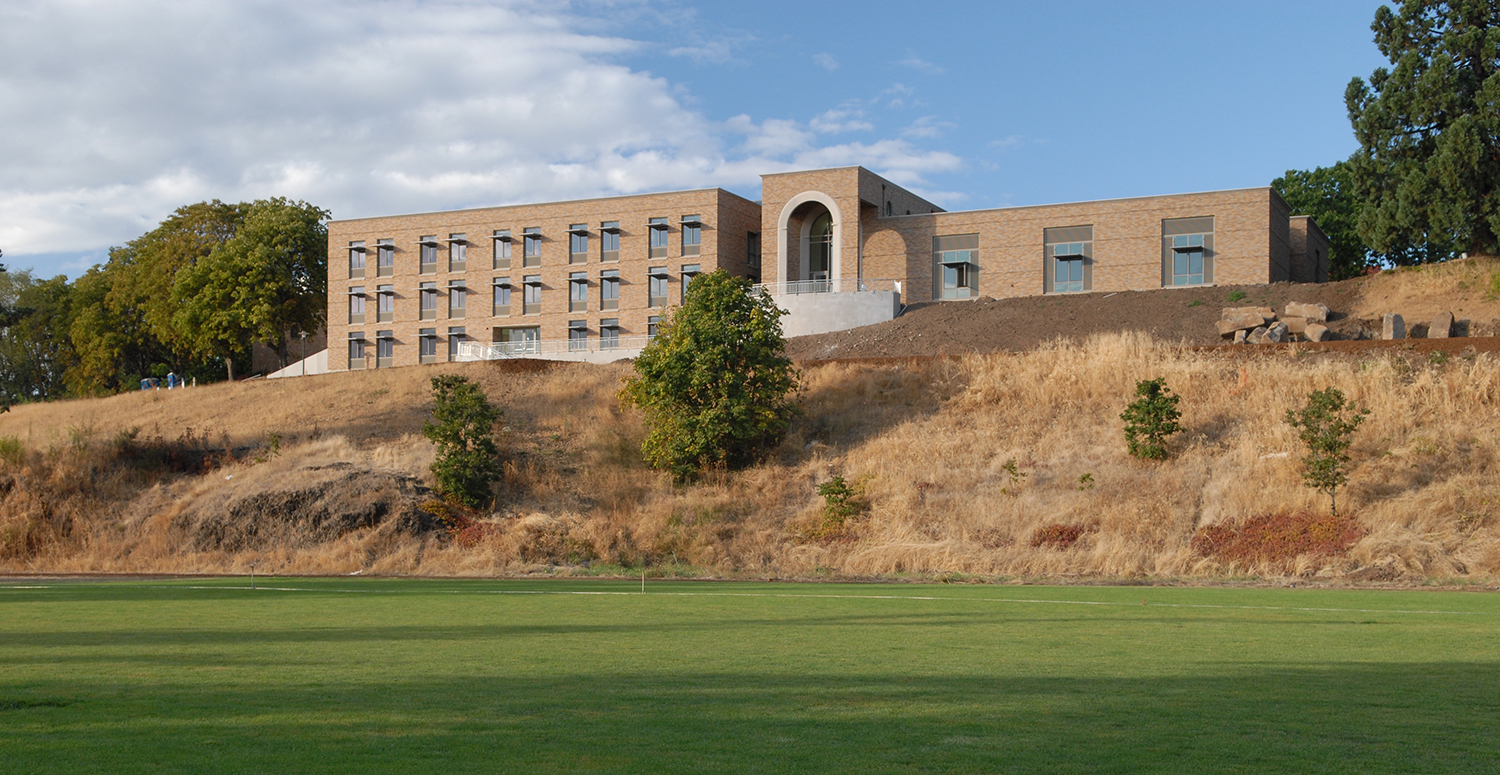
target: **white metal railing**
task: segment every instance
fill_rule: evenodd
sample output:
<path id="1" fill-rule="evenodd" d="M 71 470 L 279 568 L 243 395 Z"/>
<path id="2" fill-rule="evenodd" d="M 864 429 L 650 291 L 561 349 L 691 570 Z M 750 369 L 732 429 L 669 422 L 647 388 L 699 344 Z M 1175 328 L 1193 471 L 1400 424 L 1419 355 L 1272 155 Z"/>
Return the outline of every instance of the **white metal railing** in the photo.
<path id="1" fill-rule="evenodd" d="M 901 281 L 889 279 L 855 278 L 840 278 L 838 279 L 810 280 L 776 283 L 765 283 L 754 286 L 755 291 L 773 296 L 830 293 L 844 293 L 890 291 L 901 292 Z"/>
<path id="2" fill-rule="evenodd" d="M 651 337 L 642 335 L 608 338 L 591 337 L 579 340 L 537 340 L 514 342 L 481 343 L 477 342 L 460 342 L 458 348 L 457 361 L 497 360 L 511 358 L 525 358 L 567 354 L 636 351 L 643 350 Z"/>

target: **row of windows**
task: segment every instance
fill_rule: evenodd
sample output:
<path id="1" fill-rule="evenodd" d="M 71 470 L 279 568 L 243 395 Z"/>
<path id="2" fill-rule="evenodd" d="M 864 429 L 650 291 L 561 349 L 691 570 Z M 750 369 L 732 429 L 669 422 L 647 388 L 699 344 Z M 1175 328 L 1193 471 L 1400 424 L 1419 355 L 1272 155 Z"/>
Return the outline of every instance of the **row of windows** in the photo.
<path id="1" fill-rule="evenodd" d="M 446 251 L 447 272 L 467 271 L 468 251 L 473 243 L 466 233 L 452 233 L 441 241 L 435 234 L 419 237 L 419 274 L 436 274 L 438 269 L 440 251 Z M 588 264 L 594 235 L 587 224 L 577 223 L 568 228 L 569 264 Z M 604 221 L 598 229 L 598 257 L 601 262 L 614 262 L 620 259 L 621 231 L 619 221 Z M 699 215 L 686 215 L 681 218 L 680 231 L 681 257 L 700 255 L 703 224 Z M 539 227 L 527 227 L 521 231 L 521 266 L 525 268 L 540 267 L 542 258 L 543 236 Z M 648 220 L 649 243 L 648 258 L 665 258 L 668 254 L 670 224 L 666 217 Z M 511 269 L 513 235 L 510 229 L 494 231 L 490 238 L 493 243 L 491 269 Z M 395 271 L 395 245 L 392 239 L 378 239 L 375 245 L 376 277 L 393 276 Z M 350 241 L 349 246 L 349 278 L 358 279 L 366 277 L 369 247 L 365 241 Z M 750 233 L 747 246 L 751 267 L 759 266 L 759 234 Z"/>
<path id="2" fill-rule="evenodd" d="M 1163 220 L 1162 286 L 1185 286 L 1209 284 L 1213 282 L 1214 217 L 1205 217 Z M 1044 229 L 1044 293 L 1071 293 L 1092 290 L 1093 225 Z M 979 234 L 938 236 L 934 238 L 934 293 L 939 299 L 970 298 L 979 295 Z"/>
<path id="3" fill-rule="evenodd" d="M 621 279 L 618 270 L 602 270 L 597 282 L 599 310 L 618 310 Z M 648 272 L 648 307 L 665 307 L 669 300 L 671 273 L 667 267 L 653 267 Z M 512 314 L 514 287 L 509 277 L 497 277 L 492 282 L 491 316 L 507 316 Z M 540 275 L 526 275 L 521 284 L 521 315 L 541 314 L 543 286 Z M 569 312 L 587 311 L 590 299 L 590 280 L 586 272 L 574 272 L 569 275 Z M 466 317 L 470 292 L 464 280 L 453 280 L 447 285 L 448 319 L 458 319 Z M 435 281 L 419 285 L 419 320 L 437 320 L 439 308 L 439 290 Z M 393 285 L 378 285 L 376 289 L 376 322 L 393 322 L 396 295 Z M 349 287 L 349 324 L 359 324 L 367 321 L 367 289 L 363 286 Z M 681 266 L 680 297 L 685 300 L 691 280 L 701 273 L 701 264 L 686 264 Z"/>
<path id="4" fill-rule="evenodd" d="M 392 368 L 399 345 L 392 330 L 376 331 L 373 347 L 363 331 L 351 332 L 348 336 L 348 369 Z M 540 327 L 497 329 L 496 343 L 509 345 L 520 354 L 541 342 Z M 419 363 L 438 363 L 441 338 L 436 328 L 419 329 L 418 342 Z M 618 319 L 605 319 L 600 321 L 597 338 L 598 349 L 618 349 L 621 344 L 621 326 Z M 568 322 L 568 341 L 570 350 L 581 351 L 589 349 L 591 333 L 585 320 L 574 320 Z M 462 343 L 469 341 L 465 327 L 448 327 L 446 334 L 446 355 L 448 362 L 457 360 Z M 660 316 L 650 316 L 647 325 L 647 338 L 656 336 L 660 323 Z"/>

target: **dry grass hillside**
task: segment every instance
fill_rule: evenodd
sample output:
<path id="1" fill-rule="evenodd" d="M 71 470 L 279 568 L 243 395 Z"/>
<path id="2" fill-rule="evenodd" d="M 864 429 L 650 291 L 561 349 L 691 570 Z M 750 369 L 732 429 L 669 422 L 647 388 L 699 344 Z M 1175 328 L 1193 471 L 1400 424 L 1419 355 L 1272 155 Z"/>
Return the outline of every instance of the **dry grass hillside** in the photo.
<path id="1" fill-rule="evenodd" d="M 0 569 L 11 571 L 374 573 L 445 574 L 594 573 L 647 564 L 664 573 L 797 577 L 909 574 L 950 577 L 1313 577 L 1341 581 L 1490 580 L 1500 574 L 1500 361 L 1486 352 L 1457 358 L 1409 351 L 1311 352 L 1292 346 L 1242 352 L 1195 350 L 1127 332 L 1051 343 L 1035 351 L 900 363 L 835 363 L 809 366 L 804 372 L 803 415 L 772 459 L 754 468 L 680 488 L 639 464 L 639 419 L 620 412 L 613 397 L 628 365 L 460 364 L 234 384 L 17 407 L 0 418 Z M 471 376 L 504 410 L 505 478 L 485 525 L 456 539 L 440 528 L 427 508 L 431 449 L 419 430 L 430 409 L 428 378 L 446 371 Z M 1300 486 L 1297 439 L 1281 418 L 1312 389 L 1335 385 L 1373 412 L 1355 439 L 1352 481 L 1339 501 L 1353 523 L 1328 523 L 1326 497 Z M 1138 380 L 1158 375 L 1182 396 L 1184 431 L 1167 462 L 1140 462 L 1126 455 L 1118 416 Z M 836 473 L 854 484 L 859 513 L 841 527 L 827 523 L 815 487 Z M 1249 538 L 1250 551 L 1218 552 L 1200 539 L 1211 525 Z"/>

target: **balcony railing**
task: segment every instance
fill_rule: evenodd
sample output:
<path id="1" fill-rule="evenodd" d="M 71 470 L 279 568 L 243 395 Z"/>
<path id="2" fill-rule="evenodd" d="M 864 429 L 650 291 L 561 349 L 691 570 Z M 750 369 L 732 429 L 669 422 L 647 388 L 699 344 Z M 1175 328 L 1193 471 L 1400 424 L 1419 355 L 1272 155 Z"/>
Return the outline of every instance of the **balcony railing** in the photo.
<path id="1" fill-rule="evenodd" d="M 757 292 L 774 296 L 828 293 L 845 293 L 890 291 L 901 292 L 901 282 L 893 279 L 841 278 L 839 279 L 810 280 L 776 283 L 765 283 L 754 286 Z"/>
<path id="2" fill-rule="evenodd" d="M 606 338 L 591 337 L 581 340 L 539 340 L 489 343 L 459 342 L 457 361 L 497 360 L 511 358 L 537 357 L 550 355 L 600 352 L 637 351 L 643 350 L 652 337 L 643 335 Z"/>

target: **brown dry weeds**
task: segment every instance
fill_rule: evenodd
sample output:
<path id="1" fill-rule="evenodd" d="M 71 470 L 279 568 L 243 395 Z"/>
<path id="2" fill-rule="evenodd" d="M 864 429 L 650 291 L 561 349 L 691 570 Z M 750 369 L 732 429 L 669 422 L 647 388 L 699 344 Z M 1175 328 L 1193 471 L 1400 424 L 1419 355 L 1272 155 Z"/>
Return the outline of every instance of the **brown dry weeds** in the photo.
<path id="1" fill-rule="evenodd" d="M 1491 354 L 1443 360 L 1408 352 L 1314 353 L 1281 350 L 1250 358 L 1173 346 L 1133 333 L 1050 344 L 1038 351 L 907 363 L 828 363 L 807 368 L 802 399 L 805 412 L 771 460 L 747 471 L 714 474 L 694 486 L 676 487 L 639 463 L 640 420 L 620 411 L 613 397 L 628 366 L 559 365 L 523 374 L 472 363 L 233 385 L 24 407 L 0 419 L 0 434 L 27 442 L 25 461 L 1 463 L 0 569 L 39 571 L 191 572 L 228 571 L 493 575 L 576 568 L 582 564 L 684 564 L 721 574 L 785 576 L 890 574 L 1142 578 L 1295 575 L 1339 580 L 1488 579 L 1500 574 L 1500 410 L 1500 362 Z M 235 551 L 206 549 L 182 530 L 192 519 L 224 514 L 250 499 L 320 486 L 336 465 L 427 484 L 431 450 L 418 431 L 430 408 L 427 379 L 438 371 L 474 377 L 506 412 L 502 437 L 507 462 L 489 532 L 478 546 L 460 547 L 435 532 L 403 532 L 384 525 L 358 527 L 328 541 L 277 532 L 275 540 Z M 1269 513 L 1326 510 L 1326 497 L 1300 486 L 1297 438 L 1281 418 L 1311 391 L 1332 384 L 1373 411 L 1356 438 L 1351 481 L 1339 504 L 1357 517 L 1365 534 L 1344 556 L 1300 556 L 1289 564 L 1220 561 L 1195 554 L 1190 543 L 1197 528 Z M 1182 397 L 1184 427 L 1167 462 L 1140 462 L 1126 455 L 1118 416 L 1138 380 L 1159 376 Z M 119 432 L 140 425 L 144 435 L 176 440 L 191 427 L 202 445 L 231 451 L 211 472 L 149 474 L 124 464 L 110 449 Z M 837 472 L 860 486 L 867 508 L 837 542 L 804 539 L 823 517 L 815 486 Z M 1071 546 L 1032 545 L 1031 536 L 1053 524 L 1089 526 Z M 266 456 L 269 435 L 280 434 L 281 455 Z"/>

